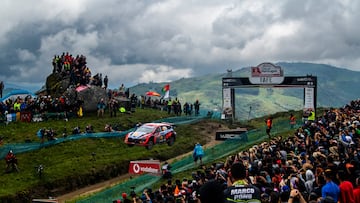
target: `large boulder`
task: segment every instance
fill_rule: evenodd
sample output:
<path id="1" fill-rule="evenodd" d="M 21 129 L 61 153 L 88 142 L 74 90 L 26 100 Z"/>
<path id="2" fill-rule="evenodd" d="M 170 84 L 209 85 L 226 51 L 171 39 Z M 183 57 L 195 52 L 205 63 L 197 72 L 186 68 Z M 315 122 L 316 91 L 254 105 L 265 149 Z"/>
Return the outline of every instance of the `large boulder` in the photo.
<path id="1" fill-rule="evenodd" d="M 105 103 L 108 103 L 108 99 L 106 90 L 98 86 L 88 85 L 89 86 L 85 87 L 80 91 L 75 88 L 76 87 L 70 88 L 68 88 L 65 93 L 66 97 L 68 97 L 70 101 L 72 104 L 76 104 L 79 100 L 83 102 L 83 111 L 86 112 L 96 111 L 97 109 L 97 104 L 100 100 L 102 98 L 104 99 Z"/>
<path id="2" fill-rule="evenodd" d="M 70 77 L 68 76 L 63 76 L 59 73 L 53 73 L 49 75 L 46 80 L 46 88 L 47 94 L 52 96 L 54 97 L 58 97 L 60 96 L 66 91 L 70 84 Z"/>
<path id="3" fill-rule="evenodd" d="M 65 76 L 60 73 L 52 73 L 47 77 L 46 82 L 46 94 L 55 97 L 59 97 L 63 95 L 69 98 L 70 104 L 75 105 L 80 101 L 84 101 L 82 106 L 84 112 L 97 111 L 97 104 L 100 99 L 103 98 L 107 104 L 108 100 L 106 90 L 98 86 L 91 85 L 85 86 L 81 88 L 77 88 L 70 84 L 70 78 L 67 74 Z"/>

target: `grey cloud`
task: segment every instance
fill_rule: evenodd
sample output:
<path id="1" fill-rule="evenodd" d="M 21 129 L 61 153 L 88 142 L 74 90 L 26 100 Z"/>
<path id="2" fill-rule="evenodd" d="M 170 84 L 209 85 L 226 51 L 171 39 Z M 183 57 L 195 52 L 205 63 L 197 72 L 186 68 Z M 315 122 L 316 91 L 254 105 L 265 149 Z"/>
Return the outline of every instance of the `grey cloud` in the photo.
<path id="1" fill-rule="evenodd" d="M 359 68 L 360 64 L 359 52 L 360 38 L 357 34 L 359 29 L 357 25 L 360 3 L 354 0 L 346 1 L 335 0 L 330 3 L 326 0 L 312 1 L 293 1 L 281 0 L 276 2 L 259 0 L 239 1 L 232 0 L 226 1 L 214 0 L 208 1 L 184 2 L 180 0 L 164 1 L 135 1 L 129 0 L 117 1 L 113 0 L 105 1 L 88 0 L 88 1 L 51 2 L 47 1 L 37 4 L 28 1 L 0 2 L 0 22 L 5 26 L 0 32 L 0 80 L 10 80 L 15 83 L 25 82 L 30 83 L 41 83 L 52 70 L 51 61 L 54 54 L 58 55 L 67 51 L 74 55 L 83 54 L 87 57 L 88 63 L 94 74 L 100 72 L 110 77 L 110 84 L 117 86 L 119 82 L 133 84 L 150 81 L 162 82 L 216 72 L 226 72 L 228 68 L 235 69 L 246 66 L 256 65 L 264 61 L 296 61 L 332 63 L 332 65 Z"/>

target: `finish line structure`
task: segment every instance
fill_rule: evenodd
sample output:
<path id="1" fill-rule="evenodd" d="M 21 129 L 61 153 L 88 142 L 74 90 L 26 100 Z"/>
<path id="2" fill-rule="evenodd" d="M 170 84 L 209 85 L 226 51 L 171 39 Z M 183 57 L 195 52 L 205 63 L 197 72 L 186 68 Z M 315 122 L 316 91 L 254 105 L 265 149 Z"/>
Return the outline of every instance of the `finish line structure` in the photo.
<path id="1" fill-rule="evenodd" d="M 240 88 L 304 88 L 304 94 L 303 101 L 304 107 L 303 109 L 304 113 L 311 111 L 316 112 L 317 100 L 317 77 L 312 75 L 302 76 L 296 76 L 286 77 L 284 76 L 282 68 L 271 63 L 262 63 L 255 67 L 251 67 L 251 77 L 248 78 L 244 77 L 226 77 L 222 78 L 222 92 L 223 110 L 221 116 L 222 119 L 235 119 L 235 89 Z"/>

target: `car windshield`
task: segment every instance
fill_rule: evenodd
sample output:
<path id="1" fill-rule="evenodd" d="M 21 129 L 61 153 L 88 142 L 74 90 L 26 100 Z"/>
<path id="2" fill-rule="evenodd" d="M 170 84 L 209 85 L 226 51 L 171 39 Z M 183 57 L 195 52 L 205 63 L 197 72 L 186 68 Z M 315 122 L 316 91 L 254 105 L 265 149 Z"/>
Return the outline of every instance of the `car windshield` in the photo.
<path id="1" fill-rule="evenodd" d="M 155 128 L 156 127 L 151 126 L 143 125 L 137 129 L 136 132 L 148 133 L 152 132 Z"/>

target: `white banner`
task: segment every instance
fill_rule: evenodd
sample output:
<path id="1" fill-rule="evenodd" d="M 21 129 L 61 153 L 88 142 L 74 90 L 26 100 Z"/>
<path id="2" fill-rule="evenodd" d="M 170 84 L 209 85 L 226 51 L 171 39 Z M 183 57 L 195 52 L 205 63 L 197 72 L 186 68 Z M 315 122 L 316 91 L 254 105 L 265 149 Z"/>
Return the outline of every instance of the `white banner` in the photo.
<path id="1" fill-rule="evenodd" d="M 305 89 L 304 102 L 304 110 L 308 110 L 309 109 L 314 110 L 314 105 L 315 107 L 314 100 L 314 88 L 305 88 L 304 91 Z"/>
<path id="2" fill-rule="evenodd" d="M 267 85 L 268 84 L 278 84 L 282 83 L 284 79 L 283 72 L 280 66 L 275 66 L 274 64 L 270 63 L 263 63 L 255 67 L 251 67 L 251 76 L 248 80 L 253 84 Z"/>
<path id="3" fill-rule="evenodd" d="M 224 88 L 223 91 L 223 108 L 222 119 L 224 119 L 232 116 L 233 113 L 231 99 L 231 89 L 229 88 Z"/>

